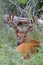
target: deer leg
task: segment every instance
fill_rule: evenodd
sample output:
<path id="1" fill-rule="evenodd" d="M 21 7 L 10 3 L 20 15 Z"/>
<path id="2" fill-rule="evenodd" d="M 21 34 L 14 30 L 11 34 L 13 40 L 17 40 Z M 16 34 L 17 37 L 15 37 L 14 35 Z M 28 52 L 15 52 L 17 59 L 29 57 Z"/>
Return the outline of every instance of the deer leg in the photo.
<path id="1" fill-rule="evenodd" d="M 30 57 L 29 53 L 28 55 L 27 53 L 24 57 L 24 59 L 29 59 Z"/>

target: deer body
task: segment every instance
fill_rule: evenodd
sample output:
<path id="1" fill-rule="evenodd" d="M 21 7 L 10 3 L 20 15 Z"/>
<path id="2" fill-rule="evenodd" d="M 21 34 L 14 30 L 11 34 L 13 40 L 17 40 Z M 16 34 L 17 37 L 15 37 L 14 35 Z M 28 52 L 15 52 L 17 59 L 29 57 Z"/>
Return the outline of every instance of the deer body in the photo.
<path id="1" fill-rule="evenodd" d="M 24 58 L 23 56 L 24 59 L 29 58 L 30 58 L 30 55 L 28 54 L 32 53 L 36 53 L 38 51 L 34 48 L 39 47 L 39 41 L 34 40 L 30 39 L 32 40 L 29 40 L 29 42 L 25 42 L 25 41 L 16 48 L 16 49 L 19 53 L 24 54 Z"/>

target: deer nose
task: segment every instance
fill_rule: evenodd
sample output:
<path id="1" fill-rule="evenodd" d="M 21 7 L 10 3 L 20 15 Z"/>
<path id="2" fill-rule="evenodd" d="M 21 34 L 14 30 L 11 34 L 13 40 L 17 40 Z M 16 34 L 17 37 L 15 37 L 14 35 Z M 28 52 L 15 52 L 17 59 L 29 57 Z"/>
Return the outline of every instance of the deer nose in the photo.
<path id="1" fill-rule="evenodd" d="M 20 45 L 22 43 L 19 41 L 18 40 L 17 45 Z"/>

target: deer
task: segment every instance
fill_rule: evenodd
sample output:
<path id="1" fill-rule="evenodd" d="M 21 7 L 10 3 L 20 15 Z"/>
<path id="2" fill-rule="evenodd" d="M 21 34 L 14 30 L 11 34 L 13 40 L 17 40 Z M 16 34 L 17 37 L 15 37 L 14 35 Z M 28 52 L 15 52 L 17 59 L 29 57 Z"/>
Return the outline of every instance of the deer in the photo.
<path id="1" fill-rule="evenodd" d="M 16 49 L 19 53 L 23 54 L 23 59 L 27 59 L 30 58 L 30 54 L 36 53 L 40 50 L 36 49 L 40 47 L 40 41 L 38 40 L 33 39 L 25 34 L 28 32 L 28 28 L 25 32 L 23 31 L 19 31 L 18 34 L 19 39 L 20 37 L 18 44 L 19 46 L 16 47 Z"/>
<path id="2" fill-rule="evenodd" d="M 30 52 L 31 54 L 34 53 L 38 52 L 39 51 L 35 48 L 38 48 L 40 45 L 40 41 L 38 40 L 33 39 L 27 36 L 27 32 L 30 31 L 28 30 L 34 26 L 31 26 L 29 25 L 26 30 L 22 30 L 17 24 L 13 22 L 13 17 L 12 19 L 13 15 L 12 17 L 10 15 L 10 20 L 6 21 L 10 24 L 8 25 L 12 24 L 10 25 L 14 28 L 12 29 L 16 29 L 16 33 L 19 40 L 17 44 L 19 45 L 16 47 L 16 50 L 20 53 L 24 55 L 23 58 L 25 59 L 30 58 Z M 11 22 L 9 22 L 9 21 L 10 21 Z"/>
<path id="3" fill-rule="evenodd" d="M 18 35 L 19 39 L 18 45 L 20 46 L 17 46 L 16 50 L 20 53 L 23 54 L 23 59 L 27 59 L 30 58 L 30 54 L 36 53 L 40 50 L 36 49 L 40 47 L 40 41 L 38 40 L 32 39 L 31 37 L 27 36 L 26 32 L 27 33 L 29 29 L 29 28 L 28 26 L 27 30 L 23 31 L 19 31 L 17 35 Z M 30 26 L 30 28 L 31 28 L 31 27 Z"/>

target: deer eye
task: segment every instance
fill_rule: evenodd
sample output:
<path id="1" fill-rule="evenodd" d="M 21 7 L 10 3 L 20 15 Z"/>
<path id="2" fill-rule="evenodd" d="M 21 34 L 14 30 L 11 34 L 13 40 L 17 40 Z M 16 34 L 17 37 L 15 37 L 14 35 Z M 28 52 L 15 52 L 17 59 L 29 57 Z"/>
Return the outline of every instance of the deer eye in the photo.
<path id="1" fill-rule="evenodd" d="M 26 37 L 25 34 L 24 37 Z"/>

